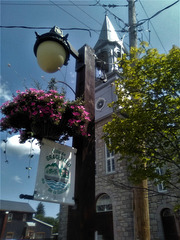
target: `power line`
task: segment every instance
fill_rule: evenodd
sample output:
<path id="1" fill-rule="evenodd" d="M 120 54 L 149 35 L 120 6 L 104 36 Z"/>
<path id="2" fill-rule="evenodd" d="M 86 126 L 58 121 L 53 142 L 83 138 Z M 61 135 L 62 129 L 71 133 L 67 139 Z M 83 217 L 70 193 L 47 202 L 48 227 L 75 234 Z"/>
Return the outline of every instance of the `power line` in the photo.
<path id="1" fill-rule="evenodd" d="M 90 29 L 90 27 L 76 17 L 74 16 L 70 13 L 58 5 L 54 2 L 50 0 L 49 0 L 52 4 L 61 9 L 61 10 L 65 12 L 72 17 L 85 26 L 89 28 L 87 29 Z M 94 31 L 96 33 L 98 32 L 95 30 L 91 30 Z"/>
<path id="2" fill-rule="evenodd" d="M 106 12 L 110 13 L 113 17 L 121 22 L 127 27 L 129 27 L 127 23 L 126 23 L 120 18 L 113 13 L 108 9 L 99 3 L 100 6 L 103 7 L 106 11 Z M 127 4 L 126 6 L 128 6 Z"/>
<path id="3" fill-rule="evenodd" d="M 45 29 L 49 29 L 49 31 L 52 27 L 53 26 L 49 27 L 43 27 L 27 26 L 12 26 L 12 25 L 10 26 L 0 25 L 0 28 L 9 29 L 27 29 L 31 30 L 34 29 L 32 30 Z M 86 28 L 61 28 L 61 30 L 74 31 L 85 31 L 89 32 L 90 37 L 91 35 L 91 31 L 99 31 L 101 30 L 97 30 L 89 28 L 88 29 Z"/>
<path id="4" fill-rule="evenodd" d="M 6 3 L 13 4 L 21 5 L 26 4 L 37 4 L 41 5 L 43 4 L 54 5 L 62 10 L 82 24 L 88 28 L 61 28 L 62 30 L 73 31 L 71 30 L 80 31 L 87 31 L 91 37 L 91 32 L 99 33 L 100 31 L 101 30 L 93 29 L 91 28 L 82 21 L 80 20 L 75 16 L 74 16 L 66 10 L 60 6 L 59 7 L 59 2 L 50 0 L 48 4 L 46 1 L 40 2 L 24 2 L 26 3 L 18 2 L 13 2 L 11 1 L 7 2 L 3 1 L 2 3 L 6 5 Z M 151 24 L 152 27 L 161 45 L 165 52 L 167 52 L 163 45 L 163 44 L 158 34 L 150 20 L 165 10 L 171 7 L 180 1 L 180 0 L 177 0 L 177 1 L 162 9 L 156 13 L 151 17 L 148 17 L 147 13 L 144 7 L 140 1 L 141 6 L 143 9 L 147 17 L 146 19 L 141 19 L 143 20 L 138 21 L 136 27 L 139 27 L 143 25 L 146 21 Z M 128 32 L 129 30 L 129 25 L 122 20 L 122 19 L 117 16 L 111 11 L 105 7 L 105 4 L 100 4 L 100 0 L 96 0 L 96 4 L 91 4 L 91 6 L 98 6 L 102 7 L 115 18 L 117 24 L 121 30 L 116 30 L 116 32 L 122 32 L 120 33 Z M 44 27 L 24 26 L 0 26 L 0 28 L 10 28 L 39 29 L 50 29 L 53 27 Z M 70 5 L 78 8 L 92 19 L 97 22 L 100 26 L 102 24 L 98 22 L 98 21 L 85 11 L 81 8 L 79 7 L 83 1 L 79 1 L 75 3 L 73 1 L 69 1 Z M 66 4 L 68 3 L 64 1 L 65 2 L 61 2 L 61 5 Z M 149 42 L 150 40 L 150 30 L 149 32 Z M 90 7 L 90 3 L 85 3 L 89 5 Z M 122 5 L 127 7 L 129 5 Z M 123 24 L 123 26 L 120 25 Z M 120 24 L 117 23 L 122 23 Z M 147 39 L 146 35 L 145 36 Z"/>
<path id="5" fill-rule="evenodd" d="M 12 28 L 17 29 L 25 29 L 29 30 L 27 29 L 31 30 L 50 29 L 53 27 L 51 26 L 52 27 L 47 27 L 39 26 L 41 27 L 29 26 L 25 26 L 21 25 L 17 26 L 13 25 L 10 26 L 6 25 L 0 25 L 0 28 L 9 29 L 14 29 Z M 99 32 L 101 31 L 100 29 L 84 28 L 76 28 L 78 27 L 74 28 L 76 27 L 72 28 L 64 28 L 60 27 L 61 29 L 61 30 L 65 31 L 63 30 L 68 31 L 85 31 L 89 32 L 89 33 L 91 37 L 91 31 L 95 32 Z M 119 30 L 114 30 L 117 32 L 125 32 L 122 30 L 123 31 Z"/>
<path id="6" fill-rule="evenodd" d="M 166 53 L 167 53 L 167 52 L 158 34 L 151 21 L 152 20 L 148 20 L 148 21 L 151 25 L 155 33 L 155 34 L 157 37 L 162 47 Z M 141 6 L 145 13 L 147 18 L 149 19 L 149 17 L 141 1 L 142 0 L 139 0 Z"/>
<path id="7" fill-rule="evenodd" d="M 177 1 L 160 10 L 152 16 L 146 19 L 143 19 L 138 22 L 137 26 L 139 26 L 145 23 L 145 22 L 150 20 L 158 15 L 164 11 L 171 7 L 179 2 L 180 2 L 180 0 L 177 0 Z"/>
<path id="8" fill-rule="evenodd" d="M 33 6 L 38 5 L 42 5 L 47 6 L 52 5 L 46 1 L 38 1 L 34 2 L 32 1 L 20 2 L 8 1 L 8 2 L 6 1 L 2 1 L 1 4 L 4 5 L 22 5 L 26 6 L 25 5 L 29 6 L 32 5 Z M 78 1 L 76 5 L 79 6 L 91 6 L 89 7 L 99 6 L 96 4 L 100 1 L 98 1 L 95 3 L 90 3 L 93 1 L 89 1 L 89 3 L 84 3 L 84 1 Z M 125 7 L 128 5 L 118 4 L 102 4 L 102 6 L 110 8 Z M 74 6 L 74 4 L 72 3 L 67 3 L 67 1 L 59 1 L 54 2 L 58 5 L 65 6 Z"/>
<path id="9" fill-rule="evenodd" d="M 103 24 L 98 21 L 85 11 L 72 1 L 70 0 L 68 1 L 70 2 L 84 13 L 92 19 L 101 26 Z"/>

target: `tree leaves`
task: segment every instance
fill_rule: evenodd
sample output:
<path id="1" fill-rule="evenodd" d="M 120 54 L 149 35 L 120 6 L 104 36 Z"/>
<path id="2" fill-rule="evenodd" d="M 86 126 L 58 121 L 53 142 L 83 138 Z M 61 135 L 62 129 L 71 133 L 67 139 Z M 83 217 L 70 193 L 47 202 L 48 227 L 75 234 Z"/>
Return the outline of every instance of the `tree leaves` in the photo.
<path id="1" fill-rule="evenodd" d="M 132 180 L 137 182 L 148 177 L 151 180 L 159 178 L 155 172 L 156 167 L 162 167 L 167 166 L 168 171 L 164 172 L 163 182 L 170 183 L 171 175 L 177 172 L 176 177 L 172 177 L 176 183 L 180 180 L 179 174 L 180 170 L 180 146 L 179 142 L 180 124 L 180 51 L 179 47 L 173 47 L 168 54 L 159 54 L 157 49 L 147 49 L 143 46 L 139 49 L 132 48 L 130 55 L 130 59 L 125 53 L 119 63 L 121 69 L 122 77 L 115 81 L 115 93 L 117 96 L 117 100 L 109 105 L 114 109 L 114 113 L 112 117 L 112 121 L 108 122 L 104 127 L 104 137 L 109 149 L 121 154 L 121 159 L 125 158 L 128 162 Z M 142 163 L 146 163 L 146 169 L 142 168 Z"/>

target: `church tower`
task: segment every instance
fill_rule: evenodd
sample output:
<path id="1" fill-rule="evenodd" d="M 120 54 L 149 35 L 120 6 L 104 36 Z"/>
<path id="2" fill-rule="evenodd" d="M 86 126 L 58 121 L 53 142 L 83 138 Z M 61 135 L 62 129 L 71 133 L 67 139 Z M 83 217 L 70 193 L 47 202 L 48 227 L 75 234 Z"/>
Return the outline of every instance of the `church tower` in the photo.
<path id="1" fill-rule="evenodd" d="M 119 38 L 110 20 L 106 14 L 104 21 L 98 40 L 94 47 L 95 52 L 99 60 L 98 65 L 99 67 L 103 67 L 106 73 L 109 73 L 115 71 L 113 70 L 117 70 L 117 64 L 114 64 L 117 62 L 117 58 L 122 56 L 122 55 L 125 51 L 125 49 L 123 45 L 123 40 L 119 39 Z"/>
<path id="2" fill-rule="evenodd" d="M 117 62 L 118 58 L 122 56 L 126 52 L 125 48 L 123 44 L 123 40 L 119 38 L 108 16 L 106 14 L 104 21 L 98 40 L 94 47 L 95 52 L 96 56 L 96 78 L 95 107 L 95 111 L 96 121 L 112 113 L 112 111 L 107 105 L 115 99 L 113 83 L 115 79 L 120 78 L 119 74 Z"/>
<path id="3" fill-rule="evenodd" d="M 125 48 L 123 44 L 123 40 L 119 38 L 108 16 L 106 14 L 99 38 L 94 48 L 97 60 L 96 61 L 97 72 L 96 76 L 95 99 L 95 123 L 96 145 L 96 174 L 95 178 L 96 200 L 96 219 L 95 240 L 119 240 L 123 239 L 126 240 L 133 239 L 133 216 L 132 191 L 126 191 L 114 185 L 118 182 L 127 186 L 128 186 L 126 163 L 121 161 L 117 161 L 118 156 L 108 150 L 104 141 L 102 138 L 103 134 L 103 125 L 110 121 L 114 109 L 108 107 L 108 104 L 117 99 L 114 93 L 114 81 L 121 77 L 118 68 L 117 60 L 126 52 Z"/>

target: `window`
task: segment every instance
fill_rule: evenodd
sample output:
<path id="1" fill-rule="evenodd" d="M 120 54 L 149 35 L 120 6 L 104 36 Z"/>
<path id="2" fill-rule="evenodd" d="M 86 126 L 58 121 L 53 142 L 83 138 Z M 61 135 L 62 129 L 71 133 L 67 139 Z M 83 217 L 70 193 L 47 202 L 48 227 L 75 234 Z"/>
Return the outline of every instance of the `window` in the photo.
<path id="1" fill-rule="evenodd" d="M 8 222 L 11 222 L 13 218 L 13 214 L 11 213 L 9 213 L 8 216 Z"/>
<path id="2" fill-rule="evenodd" d="M 99 54 L 97 56 L 100 61 L 96 62 L 96 64 L 97 68 L 106 71 L 104 72 L 108 72 L 109 71 L 108 56 L 108 52 L 106 51 L 104 51 Z"/>
<path id="3" fill-rule="evenodd" d="M 163 182 L 163 181 L 157 184 L 158 193 L 159 192 L 163 192 L 167 190 L 164 185 Z M 157 169 L 156 167 L 156 173 L 160 174 L 158 175 L 163 175 L 163 169 L 162 169 L 158 167 Z"/>
<path id="4" fill-rule="evenodd" d="M 176 222 L 174 214 L 172 210 L 168 208 L 163 208 L 161 212 L 161 216 L 162 224 L 164 232 L 164 239 L 171 240 L 177 240 L 179 239 L 178 234 Z"/>
<path id="5" fill-rule="evenodd" d="M 7 232 L 6 235 L 6 239 L 12 239 L 14 234 L 13 232 Z"/>
<path id="6" fill-rule="evenodd" d="M 114 156 L 114 152 L 110 152 L 107 147 L 108 146 L 105 146 L 106 156 L 106 171 L 107 173 L 111 173 L 115 171 L 115 165 Z"/>
<path id="7" fill-rule="evenodd" d="M 104 194 L 100 196 L 97 201 L 96 206 L 96 212 L 101 212 L 112 211 L 112 205 L 110 197 L 106 194 Z"/>
<path id="8" fill-rule="evenodd" d="M 23 222 L 25 222 L 27 218 L 27 214 L 23 214 Z"/>

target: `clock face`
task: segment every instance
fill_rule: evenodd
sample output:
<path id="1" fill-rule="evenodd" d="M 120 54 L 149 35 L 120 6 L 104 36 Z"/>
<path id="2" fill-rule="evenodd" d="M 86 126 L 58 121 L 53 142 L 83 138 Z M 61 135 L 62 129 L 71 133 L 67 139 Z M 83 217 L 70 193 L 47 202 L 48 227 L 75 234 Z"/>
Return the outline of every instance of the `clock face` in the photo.
<path id="1" fill-rule="evenodd" d="M 105 103 L 105 99 L 103 98 L 101 98 L 97 100 L 96 105 L 96 109 L 99 110 L 100 110 L 104 107 Z"/>

